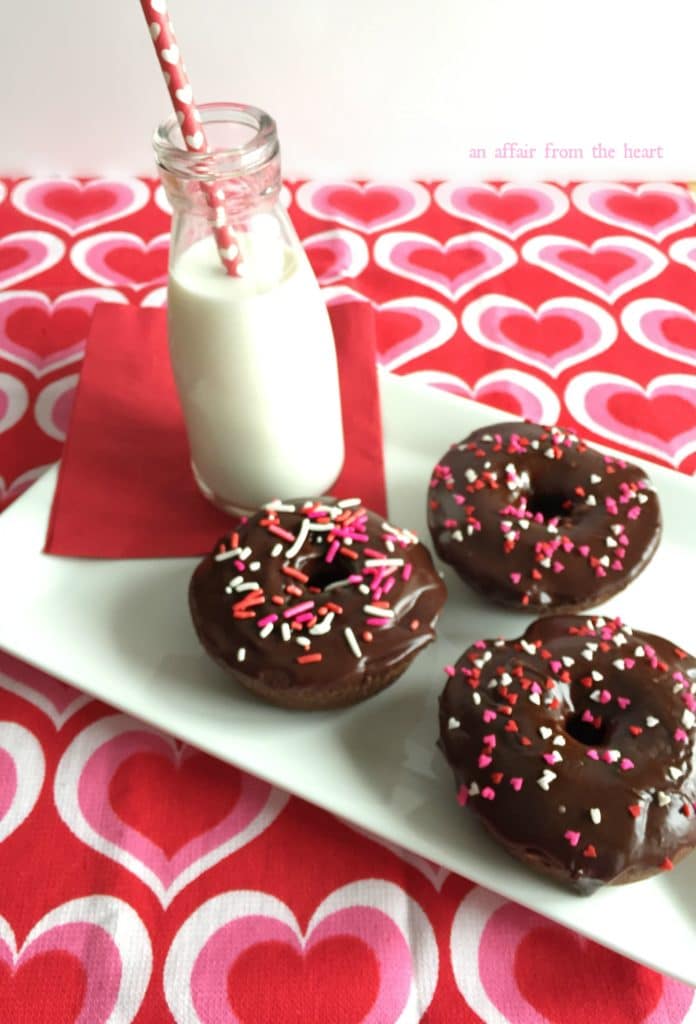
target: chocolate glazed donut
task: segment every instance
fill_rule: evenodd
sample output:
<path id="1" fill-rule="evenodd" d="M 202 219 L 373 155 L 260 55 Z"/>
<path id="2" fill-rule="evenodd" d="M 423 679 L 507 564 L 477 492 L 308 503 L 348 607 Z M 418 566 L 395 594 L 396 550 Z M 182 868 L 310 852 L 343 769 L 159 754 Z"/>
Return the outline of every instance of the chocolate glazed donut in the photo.
<path id="1" fill-rule="evenodd" d="M 493 835 L 512 855 L 587 895 L 603 883 L 618 884 L 635 881 L 671 868 L 696 845 L 696 659 L 664 638 L 632 630 L 617 619 L 580 616 L 550 616 L 536 620 L 519 640 L 478 641 L 447 671 L 449 678 L 440 700 L 440 746 L 454 773 L 460 803 L 474 809 Z"/>
<path id="2" fill-rule="evenodd" d="M 203 646 L 241 684 L 272 703 L 294 708 L 327 708 L 353 704 L 381 690 L 401 675 L 415 655 L 434 638 L 436 621 L 446 597 L 445 586 L 434 567 L 430 553 L 410 531 L 395 527 L 364 507 L 358 498 L 335 502 L 331 499 L 306 499 L 268 504 L 221 541 L 194 571 L 188 592 L 193 623 Z"/>
<path id="3" fill-rule="evenodd" d="M 499 604 L 534 611 L 579 611 L 600 603 L 624 588 L 643 570 L 656 550 L 661 534 L 661 516 L 657 497 L 644 471 L 626 461 L 600 453 L 564 429 L 511 421 L 476 431 L 446 452 L 434 470 L 430 485 L 428 523 L 435 547 L 442 560 L 450 564 L 467 584 Z"/>

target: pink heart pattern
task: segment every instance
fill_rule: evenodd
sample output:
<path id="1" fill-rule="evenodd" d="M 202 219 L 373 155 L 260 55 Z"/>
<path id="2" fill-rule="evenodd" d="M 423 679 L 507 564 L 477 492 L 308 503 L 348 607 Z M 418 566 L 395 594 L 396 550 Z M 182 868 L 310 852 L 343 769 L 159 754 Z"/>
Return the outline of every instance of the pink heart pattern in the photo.
<path id="1" fill-rule="evenodd" d="M 65 252 L 65 244 L 54 235 L 41 231 L 19 231 L 0 237 L 0 289 L 9 288 L 20 282 L 38 275 L 59 263 Z"/>
<path id="2" fill-rule="evenodd" d="M 465 307 L 462 316 L 462 325 L 467 335 L 480 345 L 522 362 L 532 365 L 557 378 L 563 371 L 608 349 L 616 339 L 618 333 L 614 318 L 597 304 L 572 296 L 555 298 L 542 303 L 535 309 L 516 299 L 498 294 L 491 294 L 477 299 Z"/>
<path id="3" fill-rule="evenodd" d="M 31 814 L 43 786 L 45 771 L 45 761 L 41 745 L 32 733 L 20 724 L 10 721 L 0 721 L 0 843 L 7 839 Z"/>
<path id="4" fill-rule="evenodd" d="M 691 270 L 696 272 L 696 238 L 692 237 L 687 237 L 674 242 L 669 249 L 669 254 L 671 259 L 685 266 Z"/>
<path id="5" fill-rule="evenodd" d="M 84 352 L 88 330 L 94 308 L 100 302 L 126 303 L 127 299 L 115 289 L 93 288 L 65 292 L 53 301 L 39 291 L 8 291 L 0 294 L 0 357 L 23 367 L 35 377 L 39 378 L 81 358 Z M 54 336 L 65 338 L 61 348 L 50 343 Z"/>
<path id="6" fill-rule="evenodd" d="M 29 702 L 49 717 L 56 729 L 60 729 L 70 717 L 90 702 L 91 698 L 57 679 L 26 663 L 17 660 L 0 649 L 0 687 L 14 694 Z"/>
<path id="7" fill-rule="evenodd" d="M 46 471 L 50 468 L 50 465 L 34 467 L 17 477 L 8 485 L 4 478 L 0 475 L 0 509 L 5 502 L 10 501 L 17 497 L 34 482 Z M 2 676 L 0 673 L 0 685 L 2 685 Z"/>
<path id="8" fill-rule="evenodd" d="M 402 299 L 396 299 L 380 304 L 374 304 L 381 350 L 378 356 L 379 363 L 388 370 L 393 370 L 441 346 L 453 336 L 457 327 L 456 317 L 446 307 L 430 299 L 413 296 Z"/>
<path id="9" fill-rule="evenodd" d="M 168 769 L 174 781 L 181 779 L 190 758 L 203 757 L 187 746 L 179 747 L 173 739 L 121 715 L 115 715 L 102 719 L 88 727 L 75 738 L 62 757 L 55 777 L 55 800 L 58 811 L 66 824 L 78 838 L 137 876 L 157 897 L 163 907 L 167 907 L 179 892 L 208 869 L 261 834 L 278 816 L 288 800 L 287 795 L 246 774 L 235 773 L 239 786 L 237 799 L 230 793 L 215 794 L 219 799 L 214 821 L 179 843 L 176 837 L 144 832 L 148 823 L 128 823 L 113 805 L 120 775 L 132 758 L 144 759 L 150 764 L 156 762 Z"/>
<path id="10" fill-rule="evenodd" d="M 150 190 L 144 182 L 133 178 L 107 178 L 83 182 L 73 178 L 50 178 L 31 178 L 18 184 L 12 192 L 11 199 L 14 206 L 25 215 L 49 224 L 73 236 L 98 227 L 117 219 L 122 219 L 143 208 L 150 198 Z"/>
<path id="11" fill-rule="evenodd" d="M 676 1024 L 685 1021 L 695 993 L 687 985 L 656 975 L 550 922 L 533 912 L 479 887 L 467 894 L 454 915 L 450 940 L 450 955 L 457 988 L 465 1000 L 486 1024 L 578 1024 L 582 1021 L 601 1020 L 607 1024 Z M 622 986 L 617 983 L 617 971 L 621 973 Z"/>
<path id="12" fill-rule="evenodd" d="M 472 387 L 459 377 L 447 372 L 432 370 L 415 371 L 406 376 L 458 396 L 474 400 L 508 412 L 515 416 L 543 423 L 556 423 L 560 416 L 560 403 L 554 391 L 535 376 L 513 369 L 505 369 L 482 375 Z"/>
<path id="13" fill-rule="evenodd" d="M 357 231 L 368 233 L 382 231 L 422 215 L 430 206 L 430 196 L 426 187 L 414 182 L 403 182 L 391 183 L 374 181 L 363 185 L 348 181 L 307 182 L 298 187 L 295 198 L 299 207 L 308 214 L 318 219 L 335 222 Z"/>
<path id="14" fill-rule="evenodd" d="M 486 228 L 504 234 L 507 238 L 515 239 L 526 232 L 559 219 L 566 213 L 570 205 L 566 194 L 554 185 L 539 183 L 522 185 L 508 183 L 497 186 L 489 184 L 470 185 L 456 182 L 443 182 L 435 188 L 434 197 L 439 206 L 452 216 L 472 221 Z"/>
<path id="15" fill-rule="evenodd" d="M 35 400 L 34 409 L 34 417 L 37 424 L 44 433 L 54 440 L 62 442 L 66 438 L 79 377 L 79 374 L 73 374 L 53 381 L 41 390 Z"/>
<path id="16" fill-rule="evenodd" d="M 12 1014 L 13 1006 L 22 1017 L 27 1001 L 18 994 L 13 1000 L 13 989 L 19 988 L 24 997 L 28 991 L 59 994 L 65 981 L 62 969 L 66 956 L 77 965 L 84 981 L 78 987 L 75 1001 L 80 1008 L 74 1019 L 75 1024 L 129 1024 L 136 1016 L 144 998 L 152 971 L 152 950 L 148 934 L 136 911 L 122 900 L 109 896 L 96 895 L 69 901 L 51 910 L 34 925 L 18 949 L 13 928 L 5 918 L 0 917 L 0 987 L 3 991 L 2 1004 L 15 1021 L 20 1018 Z M 44 1002 L 43 1011 L 50 1013 L 50 1008 Z"/>
<path id="17" fill-rule="evenodd" d="M 581 373 L 569 383 L 565 392 L 565 401 L 573 417 L 585 427 L 604 439 L 608 438 L 620 445 L 639 450 L 677 465 L 696 449 L 696 381 L 692 375 L 670 374 L 655 377 L 644 388 L 624 376 L 596 371 Z"/>
<path id="18" fill-rule="evenodd" d="M 253 989 L 253 972 L 240 970 L 240 961 L 249 963 L 255 951 L 261 964 L 264 944 L 273 944 L 275 963 L 280 964 L 289 957 L 299 966 L 305 993 L 311 986 L 315 1001 L 314 1014 L 307 1009 L 307 1020 L 338 1019 L 326 1013 L 326 1002 L 350 1007 L 358 999 L 364 1011 L 361 1024 L 418 1024 L 434 995 L 438 972 L 438 949 L 430 923 L 418 904 L 394 883 L 372 879 L 356 881 L 332 892 L 316 909 L 303 933 L 292 910 L 278 898 L 258 891 L 232 891 L 212 898 L 197 909 L 179 930 L 170 948 L 164 968 L 164 988 L 169 1008 L 178 1024 L 242 1024 L 236 1006 L 258 1007 L 260 992 Z M 367 953 L 372 970 L 371 1003 L 358 994 L 368 979 L 353 972 L 340 976 L 322 971 L 322 954 L 331 950 L 336 958 L 343 947 L 347 954 Z M 287 990 L 291 975 L 269 970 L 262 983 L 270 988 L 267 999 L 277 1007 L 297 1005 Z M 317 1010 L 323 995 L 324 1014 L 318 1017 Z"/>
<path id="19" fill-rule="evenodd" d="M 355 278 L 365 269 L 369 260 L 369 252 L 365 242 L 357 233 L 338 228 L 306 237 L 303 241 L 304 247 L 318 281 L 322 285 L 332 284 L 344 278 Z"/>
<path id="20" fill-rule="evenodd" d="M 622 324 L 627 333 L 636 343 L 665 357 L 689 363 L 696 367 L 696 314 L 681 304 L 658 298 L 643 298 L 630 303 L 622 310 L 621 317 Z"/>
<path id="21" fill-rule="evenodd" d="M 522 247 L 523 259 L 608 301 L 614 301 L 620 296 L 659 275 L 667 265 L 667 259 L 661 251 L 650 244 L 629 236 L 613 236 L 600 239 L 589 245 L 568 237 L 548 235 L 541 235 L 528 240 Z"/>
<path id="22" fill-rule="evenodd" d="M 642 234 L 656 241 L 660 241 L 669 234 L 679 231 L 696 223 L 696 205 L 689 191 L 682 186 L 669 183 L 648 183 L 632 186 L 614 183 L 603 183 L 587 182 L 575 186 L 572 195 L 573 202 L 585 215 L 610 224 Z"/>
<path id="23" fill-rule="evenodd" d="M 130 287 L 138 289 L 159 285 L 166 282 L 167 258 L 169 247 L 169 233 L 160 234 L 147 241 L 133 233 L 122 231 L 108 231 L 92 235 L 75 243 L 71 249 L 70 258 L 73 265 L 84 277 L 101 285 L 120 287 Z"/>
<path id="24" fill-rule="evenodd" d="M 0 372 L 0 435 L 7 432 L 23 418 L 29 406 L 29 396 L 26 387 L 22 381 L 13 375 Z"/>
<path id="25" fill-rule="evenodd" d="M 479 284 L 503 273 L 517 262 L 515 250 L 505 242 L 483 232 L 472 232 L 452 237 L 442 244 L 429 236 L 415 232 L 387 232 L 378 238 L 374 247 L 374 261 L 385 270 L 435 290 L 454 301 Z"/>

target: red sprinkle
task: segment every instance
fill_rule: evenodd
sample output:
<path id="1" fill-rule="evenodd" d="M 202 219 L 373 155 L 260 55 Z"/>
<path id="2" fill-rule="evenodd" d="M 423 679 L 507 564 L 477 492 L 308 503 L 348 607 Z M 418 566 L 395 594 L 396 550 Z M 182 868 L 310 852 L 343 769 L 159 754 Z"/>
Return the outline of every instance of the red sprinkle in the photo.
<path id="1" fill-rule="evenodd" d="M 641 805 L 628 805 L 627 809 L 634 818 L 638 817 L 641 811 Z"/>
<path id="2" fill-rule="evenodd" d="M 299 664 L 307 664 L 321 662 L 323 655 L 319 652 L 301 655 L 296 658 L 296 662 Z"/>

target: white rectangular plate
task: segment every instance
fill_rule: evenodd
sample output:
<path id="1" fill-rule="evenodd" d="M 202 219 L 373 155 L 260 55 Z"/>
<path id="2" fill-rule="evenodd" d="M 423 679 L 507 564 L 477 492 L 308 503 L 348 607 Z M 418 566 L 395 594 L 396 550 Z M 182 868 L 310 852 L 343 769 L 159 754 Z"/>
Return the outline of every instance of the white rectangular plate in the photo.
<path id="1" fill-rule="evenodd" d="M 189 619 L 186 594 L 194 559 L 107 561 L 60 558 L 41 554 L 56 475 L 53 469 L 0 517 L 0 564 L 5 585 L 0 593 L 0 646 L 114 706 L 316 804 L 381 837 L 428 858 L 636 960 L 696 985 L 696 853 L 671 873 L 629 886 L 602 890 L 587 900 L 563 891 L 509 859 L 481 830 L 474 815 L 458 809 L 451 774 L 436 748 L 438 697 L 444 683 L 443 668 L 477 637 L 519 636 L 531 618 L 487 605 L 445 570 L 450 596 L 439 626 L 437 639 L 395 685 L 361 705 L 339 712 L 293 713 L 265 705 L 228 683 L 224 673 L 201 651 Z M 385 374 L 381 382 L 390 517 L 395 523 L 412 528 L 428 543 L 425 515 L 429 472 L 448 446 L 479 426 L 506 418 L 498 411 Z M 694 646 L 692 605 L 679 585 L 693 576 L 695 539 L 690 521 L 696 496 L 693 480 L 653 465 L 650 472 L 662 501 L 665 536 L 651 565 L 631 587 L 604 606 L 633 626 L 661 634 L 690 649 Z"/>

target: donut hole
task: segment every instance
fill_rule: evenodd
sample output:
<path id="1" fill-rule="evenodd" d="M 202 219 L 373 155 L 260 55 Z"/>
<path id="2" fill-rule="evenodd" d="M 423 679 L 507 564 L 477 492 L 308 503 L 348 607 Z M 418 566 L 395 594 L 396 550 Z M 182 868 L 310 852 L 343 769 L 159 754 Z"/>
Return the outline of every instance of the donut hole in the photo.
<path id="1" fill-rule="evenodd" d="M 338 556 L 328 563 L 323 555 L 316 555 L 308 558 L 297 564 L 297 568 L 309 577 L 304 585 L 309 589 L 316 590 L 320 592 L 325 590 L 333 584 L 345 581 L 354 569 L 348 559 Z"/>
<path id="2" fill-rule="evenodd" d="M 580 712 L 576 712 L 567 719 L 564 726 L 566 733 L 582 744 L 589 747 L 603 746 L 609 738 L 609 725 L 604 719 L 599 726 L 592 722 L 583 720 Z"/>
<path id="3" fill-rule="evenodd" d="M 545 520 L 567 518 L 571 515 L 575 504 L 573 498 L 566 493 L 559 491 L 546 491 L 538 489 L 530 491 L 527 497 L 527 511 L 534 515 L 541 514 Z"/>

